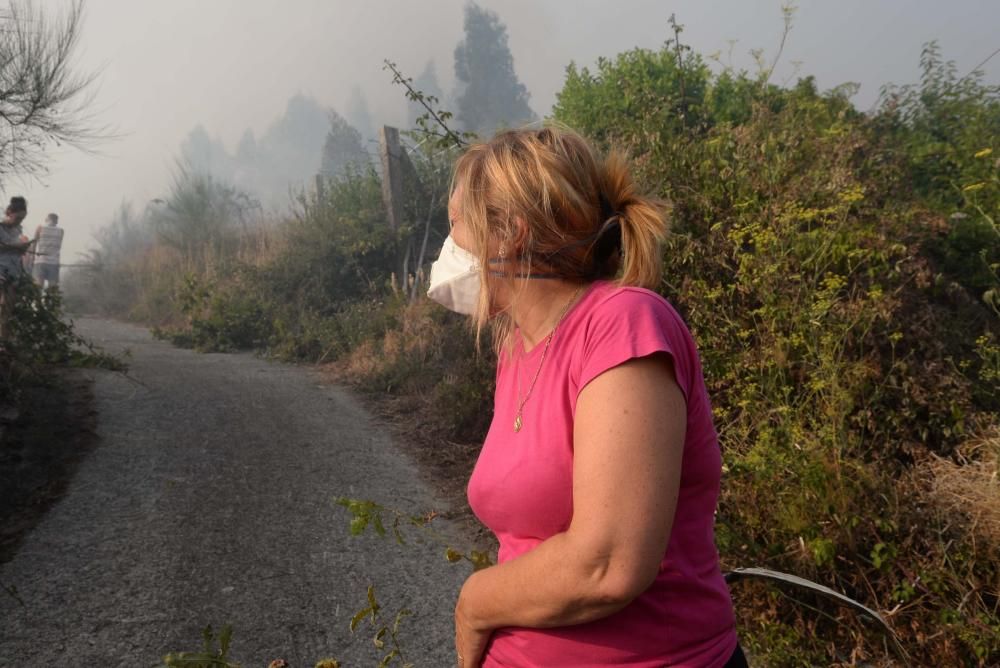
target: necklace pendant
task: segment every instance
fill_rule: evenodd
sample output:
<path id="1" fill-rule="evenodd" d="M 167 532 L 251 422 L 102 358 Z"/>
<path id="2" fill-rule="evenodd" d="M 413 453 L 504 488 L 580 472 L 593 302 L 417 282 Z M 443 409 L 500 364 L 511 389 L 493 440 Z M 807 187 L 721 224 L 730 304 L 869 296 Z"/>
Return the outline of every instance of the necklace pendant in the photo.
<path id="1" fill-rule="evenodd" d="M 515 419 L 514 424 L 514 431 L 515 433 L 520 431 L 522 427 L 522 418 L 520 414 L 518 414 Z"/>

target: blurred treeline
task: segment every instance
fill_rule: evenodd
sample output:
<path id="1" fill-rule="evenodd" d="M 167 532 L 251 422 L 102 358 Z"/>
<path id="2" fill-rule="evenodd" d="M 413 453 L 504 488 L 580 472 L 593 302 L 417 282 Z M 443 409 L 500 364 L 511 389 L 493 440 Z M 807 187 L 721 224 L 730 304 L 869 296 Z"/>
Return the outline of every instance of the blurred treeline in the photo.
<path id="1" fill-rule="evenodd" d="M 1000 491 L 997 474 L 1000 453 L 1000 88 L 985 84 L 980 72 L 958 73 L 932 43 L 923 51 L 919 83 L 885 89 L 877 109 L 862 114 L 850 102 L 850 86 L 821 93 L 810 76 L 784 87 L 770 82 L 768 67 L 752 73 L 716 67 L 672 39 L 659 50 L 636 49 L 586 68 L 570 66 L 552 116 L 605 146 L 625 147 L 645 188 L 671 202 L 672 237 L 665 255 L 663 292 L 685 315 L 700 347 L 724 451 L 725 470 L 717 533 L 726 566 L 765 565 L 821 581 L 884 612 L 915 665 L 997 665 L 1000 661 Z M 445 202 L 453 151 L 411 136 L 411 159 L 423 185 L 405 192 L 404 225 L 389 229 L 377 167 L 359 162 L 299 194 L 285 219 L 265 221 L 251 199 L 215 177 L 183 169 L 162 201 L 135 212 L 126 206 L 102 234 L 90 271 L 78 276 L 71 303 L 154 325 L 164 337 L 203 350 L 255 350 L 281 359 L 336 363 L 343 374 L 370 391 L 396 395 L 418 429 L 447 441 L 476 441 L 489 423 L 493 374 L 488 352 L 477 353 L 463 321 L 426 302 L 418 282 L 447 232 Z M 883 637 L 849 613 L 807 596 L 799 606 L 774 589 L 741 584 L 734 587 L 743 638 L 762 666 L 895 664 Z"/>

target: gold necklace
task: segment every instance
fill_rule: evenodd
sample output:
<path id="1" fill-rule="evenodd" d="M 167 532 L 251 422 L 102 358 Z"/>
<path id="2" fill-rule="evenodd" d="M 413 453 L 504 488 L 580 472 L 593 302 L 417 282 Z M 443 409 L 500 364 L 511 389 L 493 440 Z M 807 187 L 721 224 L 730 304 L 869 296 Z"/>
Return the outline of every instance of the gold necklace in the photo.
<path id="1" fill-rule="evenodd" d="M 580 286 L 574 293 L 564 307 L 560 315 L 552 329 L 547 336 L 539 363 L 528 389 L 527 393 L 521 399 L 521 369 L 519 364 L 517 372 L 518 390 L 518 404 L 514 424 L 514 432 L 516 433 L 520 431 L 523 425 L 523 420 L 522 411 L 534 388 L 539 376 L 547 354 L 557 328 L 561 323 L 570 308 L 582 291 L 584 286 Z"/>

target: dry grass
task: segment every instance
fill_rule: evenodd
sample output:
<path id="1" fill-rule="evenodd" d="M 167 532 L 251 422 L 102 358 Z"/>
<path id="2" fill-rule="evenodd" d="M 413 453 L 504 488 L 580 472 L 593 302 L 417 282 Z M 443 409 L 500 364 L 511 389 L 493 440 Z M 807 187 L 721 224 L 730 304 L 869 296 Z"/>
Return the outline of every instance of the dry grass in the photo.
<path id="1" fill-rule="evenodd" d="M 236 257 L 239 262 L 258 267 L 266 266 L 280 258 L 288 250 L 288 232 L 284 223 L 276 225 L 260 225 L 242 231 L 239 236 L 239 245 Z"/>
<path id="2" fill-rule="evenodd" d="M 355 380 L 369 377 L 376 373 L 382 364 L 381 356 L 376 349 L 379 343 L 371 341 L 365 341 L 347 355 L 346 359 L 342 362 L 330 365 L 330 369 L 335 372 L 338 377 Z"/>
<path id="3" fill-rule="evenodd" d="M 1000 548 L 1000 428 L 994 426 L 986 432 L 971 439 L 959 449 L 954 460 L 934 456 L 926 463 L 926 478 L 934 501 L 945 511 L 961 514 L 969 519 L 971 531 L 995 548 Z"/>

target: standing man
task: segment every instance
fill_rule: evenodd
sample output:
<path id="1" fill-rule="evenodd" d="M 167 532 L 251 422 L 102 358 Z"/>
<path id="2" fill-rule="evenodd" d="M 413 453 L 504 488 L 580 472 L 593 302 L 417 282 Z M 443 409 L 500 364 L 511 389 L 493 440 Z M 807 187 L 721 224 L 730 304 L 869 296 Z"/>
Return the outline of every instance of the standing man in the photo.
<path id="1" fill-rule="evenodd" d="M 43 288 L 57 286 L 59 282 L 60 258 L 60 253 L 64 230 L 58 226 L 59 216 L 54 213 L 49 213 L 45 220 L 45 224 L 38 227 L 35 236 L 36 245 L 34 262 L 33 275 L 39 286 Z"/>

